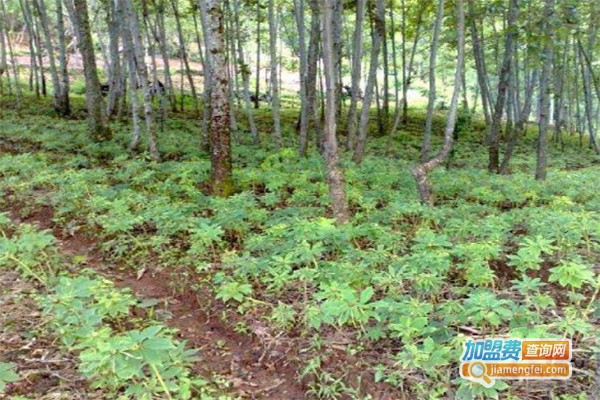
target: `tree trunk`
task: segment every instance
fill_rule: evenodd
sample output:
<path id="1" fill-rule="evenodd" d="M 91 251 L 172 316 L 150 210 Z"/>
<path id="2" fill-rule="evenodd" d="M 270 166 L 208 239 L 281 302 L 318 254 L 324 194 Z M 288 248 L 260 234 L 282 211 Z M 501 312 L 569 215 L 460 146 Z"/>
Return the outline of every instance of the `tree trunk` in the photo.
<path id="1" fill-rule="evenodd" d="M 403 124 L 407 124 L 408 114 L 408 103 L 407 96 L 413 76 L 412 72 L 417 49 L 420 36 L 424 12 L 427 7 L 428 2 L 423 2 L 420 7 L 418 13 L 415 36 L 413 42 L 407 67 L 406 64 L 406 49 L 404 43 L 402 49 L 402 58 L 403 80 L 402 88 L 403 96 L 400 103 L 396 102 L 396 108 L 393 126 L 390 132 L 390 137 L 396 132 L 401 120 Z M 406 36 L 406 26 L 402 24 L 402 34 Z M 396 58 L 394 49 L 394 63 Z"/>
<path id="2" fill-rule="evenodd" d="M 352 66 L 351 79 L 351 101 L 348 113 L 347 122 L 347 129 L 346 148 L 349 150 L 353 148 L 356 132 L 358 120 L 358 103 L 360 90 L 361 72 L 361 63 L 363 55 L 363 31 L 364 19 L 366 11 L 366 0 L 357 0 L 356 9 L 356 15 L 355 28 L 353 36 Z"/>
<path id="3" fill-rule="evenodd" d="M 504 111 L 507 97 L 508 87 L 510 83 L 510 76 L 514 47 L 514 39 L 516 35 L 516 24 L 518 13 L 518 5 L 517 0 L 510 0 L 509 12 L 505 38 L 505 48 L 502 66 L 500 72 L 497 97 L 492 118 L 489 137 L 489 157 L 488 168 L 489 172 L 495 173 L 499 172 L 499 151 L 500 129 L 502 118 Z"/>
<path id="4" fill-rule="evenodd" d="M 121 0 L 123 3 L 123 10 L 125 15 L 125 19 L 129 23 L 125 25 L 126 39 L 132 49 L 135 59 L 136 72 L 143 92 L 143 105 L 146 133 L 148 140 L 149 150 L 151 157 L 156 161 L 160 161 L 160 156 L 156 136 L 156 129 L 154 121 L 154 113 L 152 103 L 152 97 L 149 84 L 149 78 L 147 66 L 145 60 L 145 52 L 138 21 L 137 15 L 134 10 L 132 0 Z"/>
<path id="5" fill-rule="evenodd" d="M 257 22 L 256 35 L 256 70 L 255 91 L 254 108 L 258 109 L 260 105 L 260 100 L 259 102 L 260 94 L 260 80 L 261 58 L 261 14 L 260 12 L 261 8 L 260 1 L 256 1 L 256 16 Z"/>
<path id="6" fill-rule="evenodd" d="M 124 92 L 124 84 L 123 73 L 121 70 L 121 60 L 119 54 L 119 42 L 121 35 L 121 26 L 123 18 L 120 7 L 117 7 L 114 0 L 108 0 L 107 15 L 107 22 L 109 34 L 109 49 L 110 59 L 108 75 L 109 77 L 109 91 L 107 101 L 107 113 L 108 117 L 115 117 L 118 113 L 118 106 L 121 98 Z"/>
<path id="7" fill-rule="evenodd" d="M 474 0 L 468 0 L 468 7 L 470 19 L 470 28 L 473 50 L 473 55 L 475 63 L 479 90 L 480 90 L 482 107 L 486 124 L 486 137 L 489 141 L 489 130 L 491 126 L 490 96 L 487 81 L 487 70 L 483 48 L 480 36 L 478 32 L 475 16 Z"/>
<path id="8" fill-rule="evenodd" d="M 326 98 L 325 121 L 324 130 L 325 134 L 324 151 L 327 178 L 332 204 L 333 217 L 338 224 L 345 224 L 349 219 L 348 204 L 346 194 L 344 176 L 339 163 L 338 150 L 336 132 L 336 74 L 333 43 L 333 26 L 332 22 L 335 4 L 335 0 L 322 0 L 322 27 L 323 59 L 326 89 Z"/>
<path id="9" fill-rule="evenodd" d="M 306 82 L 307 70 L 307 62 L 305 20 L 305 11 L 304 0 L 293 0 L 294 6 L 294 13 L 298 35 L 298 50 L 300 69 L 299 67 L 300 83 L 300 92 L 301 106 L 299 120 L 299 154 L 302 158 L 306 155 L 308 135 L 308 118 L 307 95 L 307 86 Z"/>
<path id="10" fill-rule="evenodd" d="M 527 88 L 525 103 L 522 110 L 521 110 L 519 119 L 516 124 L 505 150 L 502 163 L 499 172 L 504 175 L 509 174 L 509 169 L 510 161 L 519 138 L 520 138 L 526 129 L 527 124 L 531 112 L 533 100 L 533 96 L 538 78 L 538 71 L 534 70 L 531 77 L 530 82 Z"/>
<path id="11" fill-rule="evenodd" d="M 363 158 L 366 145 L 366 141 L 368 130 L 368 124 L 370 116 L 370 110 L 375 84 L 377 77 L 377 72 L 379 61 L 379 54 L 382 40 L 384 40 L 384 24 L 383 20 L 385 16 L 385 4 L 384 0 L 377 0 L 373 17 L 372 42 L 372 51 L 368 79 L 365 91 L 361 113 L 357 142 L 353 156 L 353 161 L 357 163 L 361 163 Z"/>
<path id="12" fill-rule="evenodd" d="M 225 197 L 234 193 L 234 185 L 232 175 L 232 168 L 229 120 L 230 116 L 228 90 L 227 68 L 224 39 L 223 12 L 220 0 L 200 0 L 205 3 L 203 8 L 207 11 L 208 45 L 207 50 L 211 55 L 211 73 L 210 126 L 209 131 L 211 147 L 211 186 L 213 195 Z"/>
<path id="13" fill-rule="evenodd" d="M 180 19 L 179 12 L 176 0 L 171 0 L 171 4 L 174 14 L 175 19 L 178 38 L 179 49 L 180 55 L 185 71 L 188 82 L 194 102 L 194 107 L 196 114 L 199 114 L 199 108 L 197 95 L 196 90 L 191 71 L 189 64 L 187 51 L 185 45 Z"/>
<path id="14" fill-rule="evenodd" d="M 108 126 L 104 103 L 100 89 L 100 83 L 97 71 L 95 53 L 91 33 L 86 0 L 65 0 L 66 4 L 77 35 L 79 48 L 82 56 L 83 62 L 86 92 L 86 102 L 88 114 L 88 131 L 93 141 L 104 141 L 112 139 L 112 133 Z"/>
<path id="15" fill-rule="evenodd" d="M 545 16 L 545 34 L 547 37 L 543 52 L 543 63 L 540 81 L 540 107 L 539 130 L 537 145 L 536 170 L 535 175 L 535 180 L 545 180 L 547 173 L 547 154 L 548 148 L 547 135 L 550 117 L 550 101 L 552 90 L 550 79 L 552 74 L 553 52 L 553 40 L 554 36 L 553 27 L 551 23 L 554 13 L 554 0 L 546 0 L 544 12 Z"/>
<path id="16" fill-rule="evenodd" d="M 44 40 L 46 49 L 47 50 L 53 87 L 54 107 L 56 112 L 62 115 L 64 111 L 61 109 L 60 94 L 61 91 L 59 77 L 56 65 L 53 45 L 51 40 L 52 36 L 50 30 L 50 25 L 44 0 L 34 0 L 34 5 L 36 8 L 44 36 Z"/>
<path id="17" fill-rule="evenodd" d="M 269 0 L 268 5 L 268 9 L 269 31 L 270 35 L 269 39 L 270 61 L 270 83 L 271 89 L 270 94 L 272 98 L 272 114 L 274 127 L 273 128 L 273 138 L 277 151 L 282 147 L 282 139 L 280 115 L 280 108 L 279 87 L 277 65 L 278 67 L 277 52 L 277 29 L 275 12 L 274 7 L 274 0 Z"/>
<path id="18" fill-rule="evenodd" d="M 454 88 L 444 134 L 444 143 L 442 149 L 432 159 L 413 168 L 412 173 L 415 179 L 421 202 L 426 205 L 433 206 L 434 202 L 434 197 L 431 185 L 428 181 L 428 174 L 443 162 L 449 154 L 453 145 L 453 137 L 457 116 L 459 96 L 462 84 L 462 69 L 464 65 L 464 49 L 465 45 L 464 34 L 464 15 L 463 0 L 456 0 L 457 8 L 457 59 L 456 70 L 454 80 Z"/>
<path id="19" fill-rule="evenodd" d="M 318 114 L 317 99 L 317 72 L 319 60 L 319 52 L 321 37 L 321 10 L 319 0 L 309 0 L 311 11 L 311 23 L 309 43 L 307 58 L 306 87 L 307 131 L 311 126 L 315 132 L 315 144 L 317 148 L 321 150 L 323 144 L 322 139 L 320 123 L 320 119 Z"/>
<path id="20" fill-rule="evenodd" d="M 436 72 L 435 74 L 437 55 L 437 51 L 439 40 L 439 36 L 444 13 L 444 0 L 439 0 L 438 5 L 435 22 L 429 60 L 429 86 L 428 103 L 425 128 L 420 158 L 420 162 L 424 164 L 427 160 L 430 152 L 432 130 L 433 114 L 436 97 Z"/>

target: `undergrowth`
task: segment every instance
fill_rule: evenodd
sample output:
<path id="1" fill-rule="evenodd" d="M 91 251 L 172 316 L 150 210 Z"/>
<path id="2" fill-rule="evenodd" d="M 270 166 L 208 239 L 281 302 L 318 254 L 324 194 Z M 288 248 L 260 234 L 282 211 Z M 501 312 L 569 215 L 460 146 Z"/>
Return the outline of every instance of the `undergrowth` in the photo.
<path id="1" fill-rule="evenodd" d="M 130 156 L 123 148 L 128 132 L 119 129 L 116 141 L 100 146 L 87 142 L 83 125 L 33 115 L 24 130 L 14 115 L 2 120 L 2 137 L 22 143 L 35 143 L 39 150 L 0 157 L 0 188 L 6 200 L 24 202 L 28 208 L 50 204 L 54 210 L 54 221 L 66 232 L 86 231 L 98 237 L 107 260 L 136 269 L 157 268 L 173 271 L 183 290 L 208 286 L 229 311 L 222 316 L 237 314 L 239 331 L 248 331 L 255 320 L 267 325 L 273 336 L 280 334 L 301 340 L 303 348 L 296 353 L 302 365 L 301 375 L 314 398 L 364 397 L 366 381 L 392 388 L 405 398 L 499 398 L 526 398 L 528 387 L 518 382 L 499 382 L 492 390 L 459 379 L 457 366 L 466 336 L 571 337 L 576 349 L 574 364 L 581 372 L 568 383 L 534 383 L 566 397 L 592 391 L 594 354 L 598 354 L 600 223 L 598 156 L 578 146 L 575 138 L 566 136 L 562 145 L 552 146 L 548 181 L 533 181 L 533 138 L 526 137 L 518 148 L 509 177 L 485 173 L 481 132 L 463 132 L 447 169 L 438 170 L 431 175 L 436 194 L 435 208 L 420 205 L 409 169 L 419 154 L 419 138 L 410 125 L 393 138 L 373 139 L 366 161 L 357 166 L 343 156 L 352 220 L 342 228 L 332 221 L 321 156 L 314 152 L 302 159 L 290 147 L 277 152 L 242 144 L 235 145 L 234 159 L 237 194 L 226 199 L 210 197 L 202 191 L 210 169 L 209 157 L 199 150 L 193 122 L 174 120 L 161 137 L 166 162 L 149 162 L 146 155 Z M 112 338 L 128 349 L 145 331 L 136 331 L 134 338 L 124 332 Z M 335 361 L 340 359 L 357 360 L 355 364 Z"/>

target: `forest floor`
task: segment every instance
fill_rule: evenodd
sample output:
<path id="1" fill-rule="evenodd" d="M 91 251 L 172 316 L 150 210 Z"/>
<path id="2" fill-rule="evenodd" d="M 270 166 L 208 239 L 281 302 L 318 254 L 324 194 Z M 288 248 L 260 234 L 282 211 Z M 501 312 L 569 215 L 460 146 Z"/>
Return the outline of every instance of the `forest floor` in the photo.
<path id="1" fill-rule="evenodd" d="M 353 221 L 346 229 L 333 227 L 318 153 L 299 160 L 290 148 L 277 152 L 244 144 L 235 146 L 235 177 L 241 191 L 230 199 L 215 199 L 202 192 L 209 166 L 206 155 L 198 150 L 196 122 L 186 118 L 170 119 L 160 141 L 165 161 L 159 164 L 126 153 L 128 126 L 115 122 L 116 140 L 99 146 L 86 140 L 84 120 L 63 121 L 52 116 L 46 105 L 33 99 L 20 114 L 5 109 L 0 123 L 0 190 L 7 242 L 28 237 L 19 230 L 30 225 L 52 237 L 58 263 L 47 258 L 30 260 L 29 269 L 53 265 L 53 274 L 75 276 L 87 268 L 124 289 L 130 289 L 140 303 L 152 303 L 152 318 L 177 330 L 176 336 L 198 351 L 199 359 L 189 365 L 193 374 L 207 379 L 212 398 L 227 396 L 254 399 L 358 399 L 485 398 L 581 400 L 592 394 L 596 368 L 593 355 L 599 320 L 600 225 L 599 158 L 567 135 L 562 145 L 552 144 L 549 181 L 542 184 L 531 179 L 533 137 L 524 138 L 513 163 L 513 176 L 501 177 L 483 171 L 482 127 L 476 122 L 463 133 L 448 168 L 432 175 L 437 194 L 435 209 L 420 207 L 408 168 L 418 154 L 422 117 L 418 110 L 395 138 L 373 138 L 366 162 L 356 167 L 345 161 Z M 0 291 L 0 362 L 13 363 L 21 380 L 8 384 L 5 394 L 9 399 L 116 398 L 109 390 L 92 390 L 94 378 L 81 376 L 79 351 L 67 351 L 36 299 L 52 292 L 51 285 L 40 284 L 22 264 L 0 257 L 2 284 Z M 575 341 L 575 373 L 571 381 L 498 383 L 494 389 L 486 390 L 457 378 L 456 367 L 465 336 L 559 336 L 565 333 Z M 292 133 L 294 111 L 284 115 L 285 132 Z M 147 320 L 148 312 L 133 308 L 129 317 Z M 269 132 L 268 117 L 258 119 L 261 132 Z M 444 121 L 435 121 L 438 132 Z"/>
<path id="2" fill-rule="evenodd" d="M 157 312 L 163 315 L 168 326 L 178 330 L 178 337 L 183 340 L 192 348 L 200 350 L 202 357 L 193 367 L 193 372 L 211 379 L 217 375 L 227 382 L 223 390 L 242 398 L 267 398 L 277 400 L 304 399 L 304 391 L 296 378 L 297 371 L 285 361 L 285 349 L 281 346 L 265 347 L 265 343 L 259 335 L 243 335 L 233 331 L 232 326 L 218 318 L 222 308 L 213 301 L 209 292 L 186 290 L 181 292 L 173 288 L 173 276 L 163 271 L 142 273 L 117 265 L 107 269 L 97 245 L 98 239 L 79 232 L 67 236 L 53 221 L 53 209 L 47 205 L 23 212 L 21 205 L 8 203 L 9 214 L 16 225 L 33 223 L 38 229 L 50 231 L 56 239 L 61 255 L 68 259 L 78 258 L 85 259 L 85 265 L 114 282 L 117 287 L 130 288 L 139 300 L 150 300 L 157 303 Z M 6 389 L 6 395 L 22 395 L 33 396 L 37 399 L 85 399 L 104 398 L 105 393 L 88 390 L 86 380 L 77 373 L 77 357 L 65 352 L 56 345 L 56 338 L 35 334 L 39 326 L 44 325 L 44 319 L 31 296 L 43 292 L 43 288 L 19 276 L 16 271 L 3 271 L 1 275 L 3 291 L 0 304 L 1 325 L 7 330 L 0 335 L 0 349 L 6 362 L 14 362 L 24 379 Z M 276 354 L 279 362 L 262 362 L 267 352 Z"/>

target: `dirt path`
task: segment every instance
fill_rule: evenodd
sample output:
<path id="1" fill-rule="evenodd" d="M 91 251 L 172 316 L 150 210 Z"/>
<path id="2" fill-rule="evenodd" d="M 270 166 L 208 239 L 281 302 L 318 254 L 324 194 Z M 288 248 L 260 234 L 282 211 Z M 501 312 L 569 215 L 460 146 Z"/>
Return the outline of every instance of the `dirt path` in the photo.
<path id="1" fill-rule="evenodd" d="M 174 272 L 147 271 L 140 277 L 130 270 L 108 269 L 97 246 L 95 239 L 80 233 L 70 236 L 65 236 L 60 228 L 53 223 L 53 209 L 47 206 L 38 208 L 26 218 L 19 217 L 20 205 L 12 204 L 10 211 L 15 222 L 35 224 L 41 229 L 50 229 L 57 239 L 61 252 L 68 257 L 85 256 L 87 267 L 94 269 L 114 281 L 118 287 L 130 287 L 139 299 L 154 299 L 158 301 L 157 312 L 168 317 L 164 322 L 167 326 L 179 329 L 180 338 L 187 341 L 190 346 L 200 350 L 199 354 L 202 360 L 194 366 L 195 372 L 208 377 L 220 376 L 229 383 L 232 395 L 250 399 L 289 400 L 300 400 L 305 398 L 305 391 L 297 379 L 297 363 L 292 356 L 288 356 L 289 347 L 263 334 L 259 327 L 250 335 L 237 334 L 234 330 L 234 323 L 224 323 L 219 316 L 223 308 L 216 304 L 208 291 L 196 291 L 188 290 L 178 294 L 172 287 Z M 80 397 L 67 397 L 75 400 Z"/>

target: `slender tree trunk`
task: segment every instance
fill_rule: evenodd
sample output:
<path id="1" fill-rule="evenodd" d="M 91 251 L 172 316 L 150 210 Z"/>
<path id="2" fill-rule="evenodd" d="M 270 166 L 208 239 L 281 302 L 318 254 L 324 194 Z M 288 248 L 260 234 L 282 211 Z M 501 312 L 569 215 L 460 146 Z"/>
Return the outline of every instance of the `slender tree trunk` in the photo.
<path id="1" fill-rule="evenodd" d="M 210 124 L 211 160 L 211 187 L 214 195 L 225 197 L 234 193 L 234 185 L 232 175 L 232 163 L 231 154 L 229 112 L 228 81 L 226 70 L 227 66 L 224 39 L 223 12 L 220 0 L 200 0 L 205 4 L 203 8 L 207 11 L 208 45 L 207 50 L 211 55 L 211 75 Z"/>
<path id="2" fill-rule="evenodd" d="M 431 140 L 432 130 L 433 114 L 436 98 L 436 72 L 435 74 L 437 55 L 437 51 L 439 40 L 439 36 L 444 13 L 444 0 L 438 0 L 438 4 L 430 53 L 429 66 L 429 86 L 428 103 L 425 128 L 420 158 L 420 163 L 425 163 L 428 159 L 431 148 Z"/>
<path id="3" fill-rule="evenodd" d="M 547 173 L 547 154 L 548 148 L 547 135 L 550 117 L 550 112 L 552 87 L 550 81 L 552 73 L 553 57 L 553 40 L 554 36 L 553 27 L 551 20 L 554 16 L 554 0 L 546 0 L 544 12 L 545 16 L 545 35 L 547 35 L 547 40 L 543 52 L 543 63 L 540 81 L 540 107 L 539 130 L 537 145 L 536 169 L 535 176 L 536 180 L 545 180 Z"/>
<path id="4" fill-rule="evenodd" d="M 382 44 L 382 50 L 383 82 L 383 86 L 381 96 L 381 116 L 379 119 L 379 132 L 381 136 L 388 128 L 390 118 L 389 96 L 389 57 L 387 35 L 387 24 L 384 13 L 384 20 L 383 28 L 384 30 Z"/>
<path id="5" fill-rule="evenodd" d="M 163 0 L 159 0 L 158 5 L 152 0 L 152 4 L 156 10 L 155 23 L 156 28 L 153 33 L 156 41 L 157 41 L 163 63 L 165 84 L 165 88 L 172 112 L 177 112 L 177 104 L 174 85 L 172 80 L 167 45 L 167 39 L 165 25 L 165 5 Z"/>
<path id="6" fill-rule="evenodd" d="M 274 0 L 269 0 L 268 5 L 268 9 L 269 31 L 270 35 L 269 39 L 270 61 L 270 79 L 272 103 L 273 131 L 273 138 L 276 149 L 280 149 L 282 146 L 282 139 L 280 115 L 280 109 L 279 86 L 277 70 L 278 63 L 277 56 L 277 32 L 276 17 L 274 7 Z"/>
<path id="7" fill-rule="evenodd" d="M 473 55 L 475 63 L 479 90 L 480 90 L 482 107 L 486 124 L 486 137 L 489 141 L 489 130 L 491 126 L 491 115 L 489 98 L 490 100 L 489 87 L 487 81 L 487 70 L 483 48 L 477 26 L 475 15 L 474 0 L 468 0 L 468 7 L 470 18 L 470 28 L 473 50 Z"/>
<path id="8" fill-rule="evenodd" d="M 12 87 L 9 74 L 8 67 L 7 59 L 6 38 L 5 25 L 4 16 L 0 14 L 0 95 L 4 95 L 4 77 L 6 74 L 6 80 L 9 94 L 12 94 Z"/>
<path id="9" fill-rule="evenodd" d="M 40 20 L 44 38 L 45 46 L 48 53 L 48 57 L 53 87 L 54 107 L 58 114 L 62 114 L 62 111 L 60 101 L 60 85 L 58 73 L 55 60 L 54 50 L 52 42 L 52 36 L 50 30 L 50 25 L 45 5 L 43 0 L 34 0 L 34 5 L 37 11 L 38 17 Z"/>
<path id="10" fill-rule="evenodd" d="M 208 16 L 207 2 L 199 0 L 199 5 L 201 25 L 205 47 L 205 63 L 203 67 L 203 108 L 202 131 L 202 148 L 209 152 L 211 144 L 209 130 L 210 132 L 211 102 L 211 97 L 212 84 L 211 80 L 212 74 L 212 56 L 210 52 L 211 45 L 210 42 L 210 22 Z"/>
<path id="11" fill-rule="evenodd" d="M 132 135 L 129 147 L 130 152 L 138 149 L 141 135 L 140 115 L 138 96 L 135 60 L 135 56 L 130 41 L 128 40 L 124 43 L 125 56 L 128 63 L 127 68 L 131 111 L 132 117 Z M 125 36 L 130 36 L 127 32 Z"/>
<path id="12" fill-rule="evenodd" d="M 591 91 L 592 81 L 591 76 L 591 68 L 587 67 L 584 61 L 586 57 L 582 46 L 580 46 L 579 50 L 581 54 L 580 58 L 583 84 L 584 98 L 584 110 L 587 121 L 589 138 L 590 138 L 590 146 L 600 155 L 600 149 L 599 149 L 595 139 L 594 109 Z"/>
<path id="13" fill-rule="evenodd" d="M 518 13 L 518 5 L 517 0 L 510 0 L 508 23 L 506 30 L 505 43 L 505 48 L 502 66 L 500 72 L 498 88 L 498 93 L 492 118 L 488 144 L 489 148 L 489 156 L 488 171 L 495 173 L 499 172 L 499 150 L 500 130 L 502 118 L 504 111 L 507 97 L 508 87 L 510 83 L 510 76 L 514 47 L 514 41 L 516 34 L 516 24 Z"/>
<path id="14" fill-rule="evenodd" d="M 348 113 L 347 122 L 347 134 L 346 147 L 348 151 L 353 148 L 358 121 L 358 103 L 360 91 L 361 73 L 361 63 L 363 55 L 363 29 L 366 10 L 366 0 L 357 0 L 356 9 L 356 15 L 355 28 L 353 38 L 352 65 L 351 82 L 351 101 Z"/>
<path id="15" fill-rule="evenodd" d="M 396 103 L 396 108 L 393 126 L 390 132 L 390 136 L 394 134 L 397 130 L 402 118 L 402 123 L 406 125 L 408 118 L 408 103 L 407 96 L 413 76 L 412 72 L 417 49 L 420 37 L 424 11 L 427 9 L 427 2 L 423 2 L 420 7 L 418 13 L 415 36 L 413 42 L 410 56 L 408 62 L 408 66 L 406 66 L 406 51 L 405 46 L 403 43 L 402 55 L 403 82 L 402 87 L 403 95 L 400 104 Z M 406 35 L 406 26 L 402 25 L 403 35 Z M 394 62 L 396 57 L 394 56 Z"/>
<path id="16" fill-rule="evenodd" d="M 194 107 L 196 114 L 199 114 L 199 108 L 197 95 L 194 81 L 192 76 L 190 67 L 189 65 L 188 56 L 180 20 L 179 11 L 176 0 L 171 0 L 171 4 L 174 14 L 178 38 L 180 56 L 184 66 L 187 79 L 190 86 L 191 93 L 194 101 Z"/>
<path id="17" fill-rule="evenodd" d="M 336 112 L 336 117 L 339 118 L 342 102 L 341 103 L 342 85 L 341 77 L 342 71 L 342 50 L 343 52 L 342 43 L 343 45 L 342 36 L 344 19 L 343 18 L 343 0 L 333 0 L 332 35 L 333 45 L 332 43 L 334 67 L 336 73 L 335 90 Z"/>
<path id="18" fill-rule="evenodd" d="M 108 126 L 104 103 L 100 90 L 100 83 L 97 71 L 95 53 L 91 33 L 86 0 L 65 0 L 66 4 L 77 35 L 79 47 L 83 60 L 84 74 L 86 86 L 86 101 L 88 113 L 88 131 L 93 141 L 104 141 L 112 139 L 112 133 Z"/>
<path id="19" fill-rule="evenodd" d="M 19 4 L 24 18 L 24 27 L 27 32 L 28 42 L 28 47 L 30 60 L 29 77 L 29 91 L 35 91 L 37 97 L 40 97 L 40 91 L 38 71 L 39 67 L 37 63 L 37 59 L 35 41 L 35 35 L 33 29 L 33 24 L 25 0 L 19 0 Z"/>
<path id="20" fill-rule="evenodd" d="M 67 40 L 65 36 L 65 22 L 62 7 L 62 0 L 56 0 L 56 26 L 58 41 L 58 48 L 59 54 L 58 59 L 60 66 L 60 91 L 58 95 L 59 111 L 61 115 L 65 117 L 71 113 L 71 103 L 69 97 L 69 70 L 67 60 Z"/>
<path id="21" fill-rule="evenodd" d="M 234 7 L 236 31 L 235 35 L 238 41 L 237 45 L 239 68 L 242 75 L 243 94 L 245 110 L 250 128 L 252 140 L 254 145 L 259 145 L 259 136 L 254 117 L 250 96 L 250 77 L 251 73 L 249 65 L 245 63 L 239 15 L 240 15 L 240 0 L 234 0 Z"/>
<path id="22" fill-rule="evenodd" d="M 311 126 L 315 132 L 315 144 L 318 149 L 322 150 L 323 143 L 321 131 L 320 120 L 317 107 L 317 72 L 319 60 L 319 52 L 321 37 L 321 8 L 318 0 L 309 0 L 309 4 L 311 9 L 311 22 L 309 42 L 307 58 L 306 84 L 307 120 L 307 131 Z M 336 96 L 336 105 L 338 104 Z"/>
<path id="23" fill-rule="evenodd" d="M 361 113 L 357 142 L 353 156 L 353 161 L 357 163 L 361 163 L 363 158 L 366 145 L 366 141 L 368 129 L 368 125 L 370 114 L 370 110 L 375 84 L 379 60 L 379 56 L 382 40 L 384 40 L 384 26 L 383 19 L 385 16 L 385 4 L 384 0 L 377 0 L 373 17 L 372 42 L 372 51 L 368 79 L 365 91 Z"/>
<path id="24" fill-rule="evenodd" d="M 123 8 L 125 19 L 129 23 L 124 27 L 126 34 L 126 40 L 134 53 L 136 70 L 143 92 L 143 105 L 146 133 L 148 139 L 149 151 L 151 156 L 155 161 L 159 161 L 160 157 L 156 135 L 156 127 L 154 121 L 154 113 L 152 103 L 152 97 L 149 82 L 149 78 L 147 66 L 145 60 L 145 52 L 138 21 L 137 15 L 134 10 L 132 0 L 119 0 L 123 2 Z"/>
<path id="25" fill-rule="evenodd" d="M 119 45 L 121 34 L 121 26 L 123 19 L 122 13 L 119 6 L 117 7 L 114 0 L 107 0 L 107 22 L 109 34 L 109 52 L 110 56 L 109 73 L 109 91 L 107 99 L 107 115 L 112 118 L 118 114 L 118 106 L 121 98 L 124 92 L 124 83 L 123 74 L 121 70 L 121 60 L 119 54 Z"/>
<path id="26" fill-rule="evenodd" d="M 408 120 L 408 107 L 407 98 L 409 81 L 410 71 L 407 71 L 407 53 L 406 49 L 407 33 L 407 15 L 406 0 L 401 0 L 402 20 L 401 26 L 402 42 L 401 46 L 402 66 L 402 73 L 403 77 L 402 86 L 402 91 L 403 95 L 402 102 L 402 124 L 405 125 Z"/>
<path id="27" fill-rule="evenodd" d="M 10 58 L 14 81 L 15 85 L 16 101 L 15 107 L 18 113 L 20 111 L 22 102 L 22 93 L 19 81 L 19 70 L 17 61 L 15 55 L 9 29 L 5 24 L 4 29 L 7 45 Z M 0 0 L 1 16 L 3 21 L 6 22 L 7 20 L 7 15 L 4 0 Z"/>
<path id="28" fill-rule="evenodd" d="M 322 0 L 322 27 L 323 59 L 326 88 L 326 98 L 325 121 L 324 130 L 325 134 L 324 153 L 327 178 L 332 204 L 333 217 L 338 224 L 343 224 L 349 221 L 349 213 L 345 187 L 344 176 L 340 166 L 339 161 L 336 131 L 336 74 L 333 43 L 333 26 L 332 22 L 335 4 L 335 0 Z"/>
<path id="29" fill-rule="evenodd" d="M 260 1 L 256 1 L 256 15 L 257 23 L 256 36 L 256 43 L 257 47 L 256 54 L 256 72 L 255 91 L 254 108 L 258 109 L 260 105 L 260 100 L 259 102 L 260 94 L 260 80 L 261 58 L 261 8 Z"/>
<path id="30" fill-rule="evenodd" d="M 583 81 L 584 89 L 584 93 L 586 105 L 586 115 L 588 116 L 589 134 L 590 146 L 594 149 L 597 154 L 600 154 L 600 147 L 596 141 L 595 132 L 592 119 L 593 105 L 591 94 L 592 83 L 596 93 L 596 95 L 600 101 L 600 81 L 594 72 L 590 57 L 580 42 L 579 43 L 579 47 L 581 55 L 580 57 L 582 64 L 584 83 Z M 590 38 L 589 48 L 592 49 L 595 41 L 593 38 Z M 585 69 L 583 63 L 585 64 Z"/>
<path id="31" fill-rule="evenodd" d="M 431 185 L 428 181 L 428 174 L 435 168 L 444 162 L 450 153 L 453 146 L 453 135 L 457 118 L 458 104 L 462 82 L 462 69 L 464 65 L 464 57 L 465 37 L 464 39 L 465 24 L 463 0 L 457 0 L 457 46 L 457 60 L 453 93 L 444 134 L 444 143 L 442 148 L 437 155 L 425 163 L 419 165 L 412 169 L 412 173 L 416 181 L 419 194 L 422 203 L 431 206 L 434 204 L 434 197 Z"/>
<path id="32" fill-rule="evenodd" d="M 308 118 L 307 95 L 307 86 L 306 82 L 307 70 L 306 32 L 305 25 L 305 9 L 304 0 L 293 0 L 294 8 L 294 14 L 297 27 L 298 37 L 298 53 L 300 61 L 300 66 L 299 70 L 300 78 L 300 93 L 301 105 L 299 121 L 299 154 L 302 158 L 306 155 L 308 136 Z"/>
<path id="33" fill-rule="evenodd" d="M 535 88 L 538 80 L 538 71 L 534 70 L 527 88 L 526 96 L 524 106 L 520 113 L 520 117 L 516 124 L 508 143 L 504 154 L 502 163 L 499 172 L 505 175 L 509 173 L 510 161 L 514 152 L 514 150 L 519 139 L 525 131 L 531 112 Z"/>
<path id="34" fill-rule="evenodd" d="M 231 4 L 229 0 L 224 0 L 225 16 L 224 26 L 225 36 L 225 48 L 228 59 L 232 60 L 236 60 L 236 42 L 235 38 L 236 32 L 234 28 L 234 19 Z M 236 93 L 234 90 L 237 86 L 237 66 L 235 62 L 228 64 L 227 72 L 230 83 L 229 88 L 230 112 L 230 134 L 235 140 L 237 137 L 238 127 L 235 103 Z"/>

